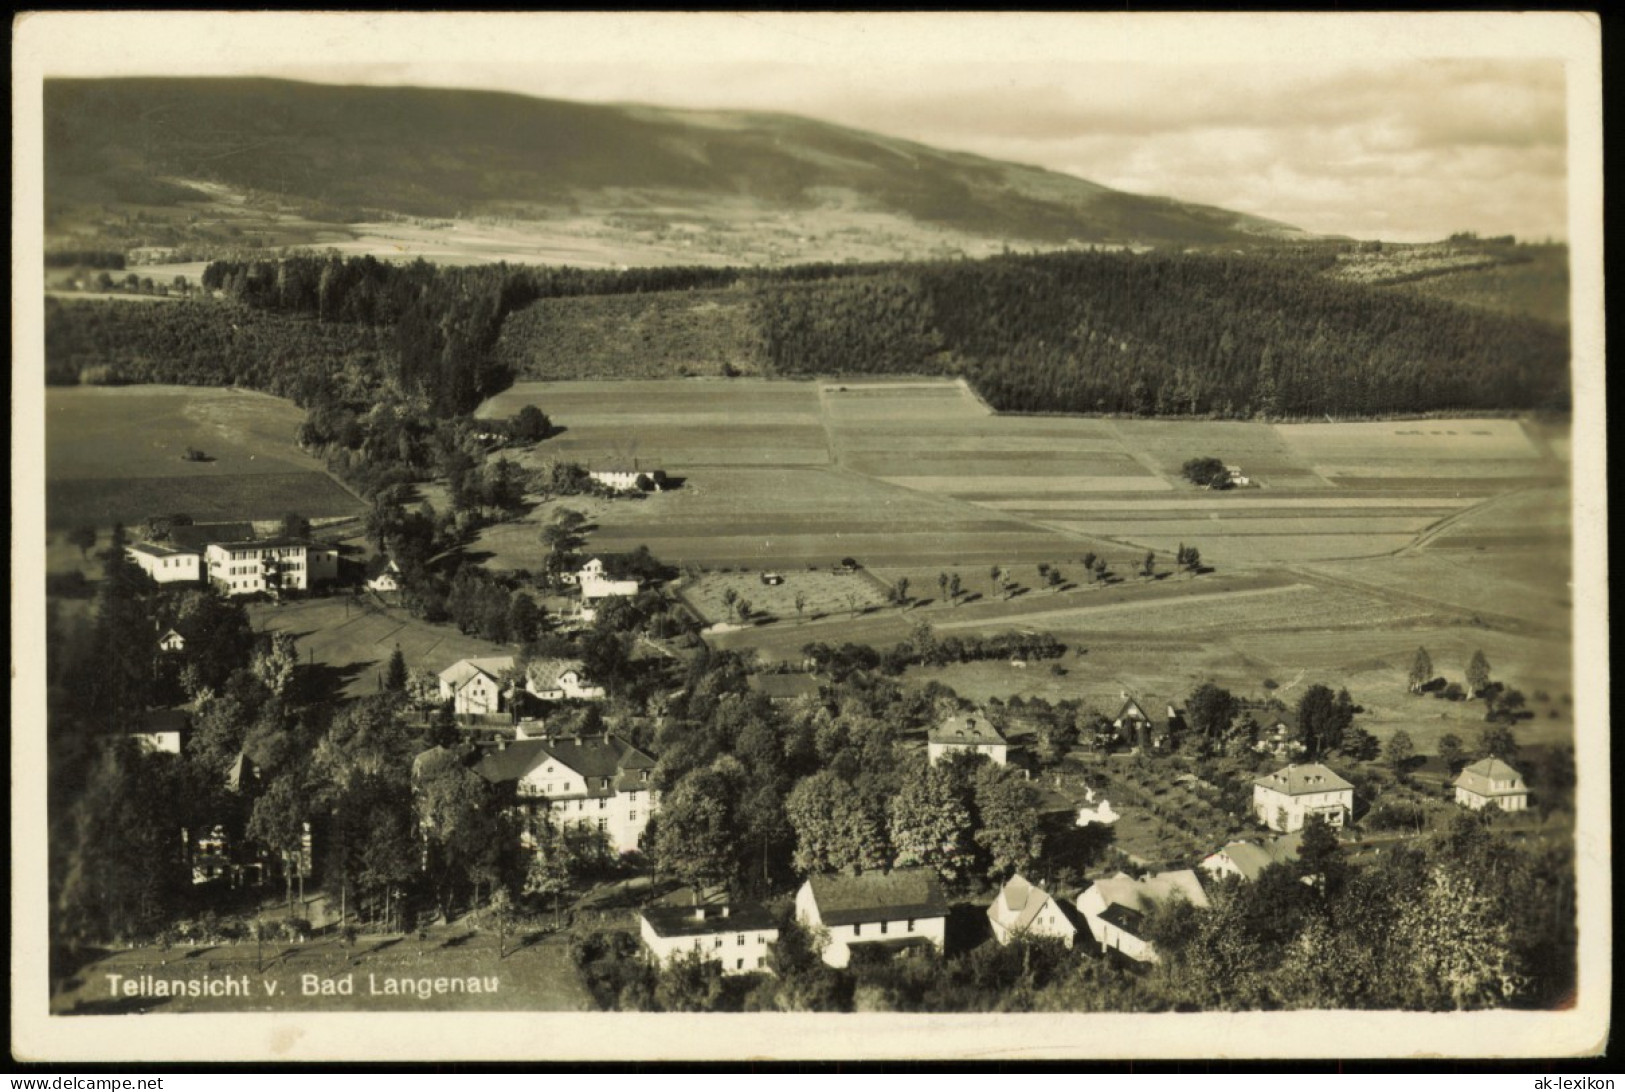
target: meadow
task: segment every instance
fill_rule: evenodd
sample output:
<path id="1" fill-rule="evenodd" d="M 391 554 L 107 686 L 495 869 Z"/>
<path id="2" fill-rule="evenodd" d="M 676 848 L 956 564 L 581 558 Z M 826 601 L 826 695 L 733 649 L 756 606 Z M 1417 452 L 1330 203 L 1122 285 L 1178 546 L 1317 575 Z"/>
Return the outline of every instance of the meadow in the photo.
<path id="1" fill-rule="evenodd" d="M 197 519 L 271 520 L 293 510 L 311 519 L 359 513 L 362 504 L 328 476 L 319 462 L 298 450 L 293 437 L 304 414 L 290 402 L 267 395 L 237 390 L 189 387 L 47 387 L 45 405 L 47 515 L 48 526 L 134 524 L 151 515 L 183 512 Z M 185 461 L 188 447 L 202 451 L 208 461 Z"/>

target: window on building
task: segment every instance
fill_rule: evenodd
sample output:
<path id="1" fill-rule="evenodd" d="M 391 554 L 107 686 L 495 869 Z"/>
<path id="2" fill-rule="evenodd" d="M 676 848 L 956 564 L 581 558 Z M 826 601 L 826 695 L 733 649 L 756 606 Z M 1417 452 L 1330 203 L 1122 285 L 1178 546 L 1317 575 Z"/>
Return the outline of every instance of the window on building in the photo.
<path id="1" fill-rule="evenodd" d="M 737 946 L 744 946 L 746 942 L 746 937 L 742 934 L 738 934 L 736 942 Z"/>
<path id="2" fill-rule="evenodd" d="M 599 798 L 599 807 L 601 811 L 607 809 L 608 803 L 608 798 Z"/>
<path id="3" fill-rule="evenodd" d="M 915 919 L 911 918 L 907 920 L 907 932 L 915 932 Z"/>
<path id="4" fill-rule="evenodd" d="M 756 966 L 757 968 L 761 968 L 765 967 L 766 961 L 765 957 L 761 957 L 757 957 Z"/>
<path id="5" fill-rule="evenodd" d="M 714 948 L 721 948 L 723 945 L 723 938 L 719 936 L 714 939 Z"/>
<path id="6" fill-rule="evenodd" d="M 736 960 L 736 969 L 743 969 L 744 967 L 745 961 L 742 957 Z"/>
<path id="7" fill-rule="evenodd" d="M 598 830 L 602 832 L 607 832 L 607 818 L 600 818 L 598 821 Z"/>
<path id="8" fill-rule="evenodd" d="M 629 821 L 635 822 L 637 819 L 637 811 L 632 809 L 629 813 Z"/>
<path id="9" fill-rule="evenodd" d="M 884 921 L 880 923 L 880 933 L 884 935 L 888 933 L 888 929 L 889 923 Z"/>
<path id="10" fill-rule="evenodd" d="M 853 936 L 857 936 L 861 935 L 861 923 L 856 923 L 853 927 Z"/>

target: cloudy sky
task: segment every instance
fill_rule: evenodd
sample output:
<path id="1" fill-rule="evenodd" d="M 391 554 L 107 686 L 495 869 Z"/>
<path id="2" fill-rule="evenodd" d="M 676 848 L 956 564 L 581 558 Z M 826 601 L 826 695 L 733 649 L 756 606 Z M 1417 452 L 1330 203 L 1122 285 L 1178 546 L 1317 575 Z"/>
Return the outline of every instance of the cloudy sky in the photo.
<path id="1" fill-rule="evenodd" d="M 1313 232 L 1414 241 L 1466 230 L 1531 238 L 1569 237 L 1570 80 L 1577 78 L 1574 42 L 1586 38 L 1581 16 L 1501 16 L 780 16 L 740 13 L 704 16 L 664 15 L 192 17 L 185 34 L 173 33 L 179 16 L 148 16 L 152 24 L 94 15 L 99 47 L 61 48 L 52 74 L 263 74 L 331 82 L 479 87 L 587 101 L 793 112 L 950 148 L 1047 167 L 1129 191 L 1173 196 L 1282 220 Z"/>

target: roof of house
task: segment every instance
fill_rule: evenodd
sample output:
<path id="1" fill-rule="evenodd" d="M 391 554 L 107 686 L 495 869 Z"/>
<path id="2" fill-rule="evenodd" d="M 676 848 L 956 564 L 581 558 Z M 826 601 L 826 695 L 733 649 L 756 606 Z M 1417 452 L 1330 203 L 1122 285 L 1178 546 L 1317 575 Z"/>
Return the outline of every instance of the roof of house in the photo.
<path id="1" fill-rule="evenodd" d="M 246 550 L 277 548 L 311 547 L 311 543 L 305 539 L 281 536 L 255 540 L 251 537 L 240 539 L 212 539 L 208 545 L 222 549 L 242 549 Z"/>
<path id="2" fill-rule="evenodd" d="M 1152 719 L 1134 698 L 1127 698 L 1121 708 L 1113 719 L 1114 724 L 1132 716 L 1136 719 L 1148 721 Z"/>
<path id="3" fill-rule="evenodd" d="M 1456 778 L 1455 785 L 1476 794 L 1485 796 L 1508 795 L 1522 795 L 1528 792 L 1521 774 L 1499 758 L 1489 757 L 1465 767 Z M 1512 782 L 1512 788 L 1494 789 L 1491 784 L 1498 782 Z"/>
<path id="4" fill-rule="evenodd" d="M 526 677 L 529 689 L 533 691 L 548 691 L 559 688 L 561 676 L 572 671 L 580 676 L 583 669 L 583 661 L 576 659 L 542 659 L 531 661 L 526 668 Z"/>
<path id="5" fill-rule="evenodd" d="M 366 578 L 370 580 L 389 572 L 400 573 L 399 567 L 392 558 L 384 554 L 379 554 L 372 558 L 367 565 L 365 572 Z"/>
<path id="6" fill-rule="evenodd" d="M 1018 931 L 1029 927 L 1045 905 L 1052 901 L 1050 895 L 1043 889 L 1029 882 L 1019 874 L 1015 874 L 1001 889 L 988 909 L 989 918 L 1012 930 Z"/>
<path id="7" fill-rule="evenodd" d="M 816 678 L 807 674 L 797 673 L 793 674 L 760 674 L 747 676 L 747 684 L 753 692 L 762 694 L 773 700 L 785 700 L 819 692 L 820 683 Z"/>
<path id="8" fill-rule="evenodd" d="M 1206 894 L 1193 870 L 1185 869 L 1160 873 L 1138 881 L 1121 871 L 1111 878 L 1097 881 L 1094 885 L 1106 907 L 1119 906 L 1144 914 L 1159 903 L 1174 898 L 1183 898 L 1195 907 L 1206 908 L 1209 904 Z"/>
<path id="9" fill-rule="evenodd" d="M 752 902 L 734 902 L 728 899 L 725 890 L 681 888 L 645 907 L 640 913 L 658 935 L 665 937 L 710 935 L 750 931 L 777 930 L 779 922 L 764 907 Z"/>
<path id="10" fill-rule="evenodd" d="M 1299 831 L 1260 843 L 1245 841 L 1231 842 L 1211 856 L 1224 855 L 1230 859 L 1245 879 L 1253 880 L 1268 867 L 1275 864 L 1292 862 L 1298 860 L 1298 848 L 1303 836 Z"/>
<path id="11" fill-rule="evenodd" d="M 258 777 L 258 767 L 247 757 L 246 753 L 240 752 L 229 768 L 227 774 L 227 789 L 232 792 L 245 791 L 253 786 Z"/>
<path id="12" fill-rule="evenodd" d="M 170 527 L 169 532 L 169 542 L 173 547 L 192 552 L 199 552 L 211 543 L 252 540 L 254 534 L 253 525 L 249 522 L 219 522 L 215 523 L 199 523 Z"/>
<path id="13" fill-rule="evenodd" d="M 140 541 L 128 545 L 126 550 L 157 558 L 164 558 L 187 554 L 196 554 L 198 551 L 182 548 L 178 548 L 144 541 Z"/>
<path id="14" fill-rule="evenodd" d="M 440 680 L 455 689 L 459 688 L 476 675 L 483 674 L 493 679 L 514 667 L 514 656 L 498 657 L 468 658 L 458 661 L 439 673 Z"/>
<path id="15" fill-rule="evenodd" d="M 1322 764 L 1312 763 L 1303 765 L 1290 764 L 1275 772 L 1255 780 L 1255 785 L 1260 785 L 1291 796 L 1331 791 L 1352 790 L 1353 785 Z"/>
<path id="16" fill-rule="evenodd" d="M 1007 741 L 983 714 L 955 714 L 942 723 L 930 729 L 927 742 L 934 744 L 981 745 L 1004 745 Z"/>
<path id="17" fill-rule="evenodd" d="M 581 776 L 587 782 L 587 796 L 608 796 L 617 791 L 633 791 L 646 787 L 640 772 L 653 769 L 656 763 L 654 758 L 613 734 L 592 737 L 536 738 L 517 741 L 484 757 L 475 767 L 476 772 L 493 784 L 520 780 L 545 760 L 554 760 Z M 613 784 L 605 787 L 604 779 L 613 779 Z"/>
<path id="18" fill-rule="evenodd" d="M 905 918 L 923 918 L 947 916 L 948 906 L 936 873 L 929 868 L 913 867 L 883 872 L 814 874 L 807 879 L 822 922 L 826 927 Z"/>

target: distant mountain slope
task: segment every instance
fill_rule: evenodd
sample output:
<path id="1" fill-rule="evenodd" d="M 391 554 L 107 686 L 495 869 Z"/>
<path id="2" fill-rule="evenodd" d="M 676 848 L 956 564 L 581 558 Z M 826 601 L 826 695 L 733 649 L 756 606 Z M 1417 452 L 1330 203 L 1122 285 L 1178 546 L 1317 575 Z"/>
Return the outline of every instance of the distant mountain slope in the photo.
<path id="1" fill-rule="evenodd" d="M 221 186 L 238 199 L 275 200 L 316 221 L 377 219 L 382 214 L 445 217 L 504 215 L 523 219 L 679 207 L 710 215 L 861 209 L 973 236 L 1045 243 L 1208 244 L 1303 235 L 1293 227 L 1227 210 L 1120 192 L 1078 178 L 786 115 L 665 110 L 646 106 L 580 104 L 483 91 L 331 86 L 270 79 L 142 79 L 48 80 L 44 93 L 47 194 L 50 211 L 118 203 L 162 206 L 219 196 Z"/>

